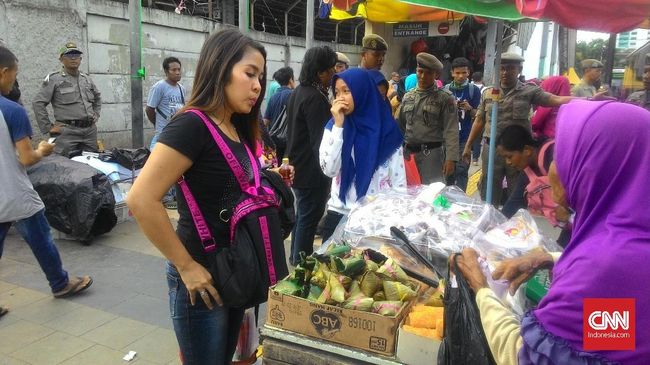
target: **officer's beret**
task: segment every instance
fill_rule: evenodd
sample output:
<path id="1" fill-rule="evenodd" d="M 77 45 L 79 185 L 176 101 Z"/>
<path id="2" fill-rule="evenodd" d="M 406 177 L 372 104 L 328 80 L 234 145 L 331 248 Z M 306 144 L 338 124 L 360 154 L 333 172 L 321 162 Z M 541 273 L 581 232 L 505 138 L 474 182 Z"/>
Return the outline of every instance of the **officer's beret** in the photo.
<path id="1" fill-rule="evenodd" d="M 348 57 L 344 54 L 340 52 L 336 52 L 337 58 L 337 62 L 341 62 L 347 64 L 345 65 L 349 65 L 350 63 L 350 61 Z"/>
<path id="2" fill-rule="evenodd" d="M 501 63 L 506 64 L 514 64 L 512 63 L 518 64 L 524 62 L 524 58 L 519 55 L 519 54 L 511 52 L 501 53 Z"/>
<path id="3" fill-rule="evenodd" d="M 59 53 L 60 57 L 61 56 L 65 54 L 82 54 L 83 52 L 77 47 L 76 43 L 72 42 L 67 42 L 64 46 L 60 48 Z"/>
<path id="4" fill-rule="evenodd" d="M 417 53 L 416 59 L 418 67 L 427 69 L 435 71 L 441 71 L 443 68 L 443 64 L 434 56 L 430 54 L 425 52 Z"/>
<path id="5" fill-rule="evenodd" d="M 602 68 L 604 67 L 603 63 L 595 59 L 586 59 L 582 61 L 581 62 L 581 68 L 584 70 L 590 68 Z"/>
<path id="6" fill-rule="evenodd" d="M 379 51 L 388 51 L 388 46 L 385 40 L 381 37 L 375 34 L 370 34 L 363 37 L 362 42 L 362 47 L 365 49 Z"/>

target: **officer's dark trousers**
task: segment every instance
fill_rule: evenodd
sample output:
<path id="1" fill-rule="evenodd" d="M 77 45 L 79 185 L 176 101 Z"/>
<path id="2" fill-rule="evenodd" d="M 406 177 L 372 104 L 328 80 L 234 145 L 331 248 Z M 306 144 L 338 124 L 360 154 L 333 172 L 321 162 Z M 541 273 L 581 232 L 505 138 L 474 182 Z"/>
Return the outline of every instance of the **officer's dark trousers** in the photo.
<path id="1" fill-rule="evenodd" d="M 422 185 L 438 182 L 445 182 L 445 177 L 443 176 L 444 152 L 442 146 L 434 149 L 426 150 L 412 154 L 415 158 L 415 160 L 421 180 Z"/>
<path id="2" fill-rule="evenodd" d="M 492 188 L 492 204 L 497 207 L 501 204 L 503 196 L 502 197 L 503 187 L 502 183 L 505 176 L 507 181 L 506 198 L 510 196 L 515 186 L 520 173 L 519 171 L 506 165 L 505 160 L 496 152 L 494 167 L 494 178 Z M 481 156 L 482 160 L 482 172 L 480 186 L 480 191 L 481 199 L 486 200 L 489 153 L 489 142 L 483 145 Z"/>
<path id="3" fill-rule="evenodd" d="M 97 129 L 96 125 L 92 125 L 91 127 L 81 128 L 65 124 L 58 124 L 61 130 L 61 134 L 56 138 L 54 152 L 67 157 L 73 157 L 80 154 L 85 151 L 90 152 L 98 152 L 97 137 Z"/>

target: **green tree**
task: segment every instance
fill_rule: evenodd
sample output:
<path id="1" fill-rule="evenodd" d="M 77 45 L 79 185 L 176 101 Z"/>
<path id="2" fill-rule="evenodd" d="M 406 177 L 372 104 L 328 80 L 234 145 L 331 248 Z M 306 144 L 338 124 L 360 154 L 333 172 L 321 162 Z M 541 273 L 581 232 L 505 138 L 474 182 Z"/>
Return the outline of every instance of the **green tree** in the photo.
<path id="1" fill-rule="evenodd" d="M 588 43 L 584 41 L 581 41 L 576 44 L 576 65 L 579 65 L 582 60 L 587 59 L 595 59 L 601 61 L 605 60 L 604 59 L 607 44 L 607 40 L 603 39 L 593 39 Z"/>

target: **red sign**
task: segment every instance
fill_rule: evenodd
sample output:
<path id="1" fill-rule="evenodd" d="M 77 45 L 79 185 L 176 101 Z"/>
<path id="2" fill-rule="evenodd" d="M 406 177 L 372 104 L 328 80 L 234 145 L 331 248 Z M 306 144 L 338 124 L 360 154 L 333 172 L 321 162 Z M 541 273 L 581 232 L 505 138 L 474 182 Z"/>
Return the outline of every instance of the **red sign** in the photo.
<path id="1" fill-rule="evenodd" d="M 635 350 L 635 298 L 585 298 L 583 302 L 583 346 L 585 351 L 610 350 Z"/>
<path id="2" fill-rule="evenodd" d="M 439 34 L 445 34 L 449 32 L 450 28 L 450 27 L 449 23 L 443 22 L 438 25 L 438 30 Z"/>

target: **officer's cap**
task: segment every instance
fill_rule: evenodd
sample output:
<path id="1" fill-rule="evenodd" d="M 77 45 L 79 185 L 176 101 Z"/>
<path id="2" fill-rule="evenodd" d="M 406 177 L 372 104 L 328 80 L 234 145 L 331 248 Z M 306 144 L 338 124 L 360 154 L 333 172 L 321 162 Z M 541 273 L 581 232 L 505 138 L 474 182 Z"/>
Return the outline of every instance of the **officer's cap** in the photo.
<path id="1" fill-rule="evenodd" d="M 504 64 L 520 64 L 524 62 L 524 58 L 519 55 L 519 54 L 511 52 L 501 53 L 501 63 Z"/>
<path id="2" fill-rule="evenodd" d="M 603 63 L 595 59 L 586 59 L 582 61 L 581 62 L 581 68 L 584 70 L 591 68 L 602 68 L 604 67 Z"/>
<path id="3" fill-rule="evenodd" d="M 362 42 L 362 47 L 367 50 L 384 51 L 388 51 L 388 46 L 385 40 L 381 37 L 375 34 L 370 34 L 363 37 Z"/>
<path id="4" fill-rule="evenodd" d="M 434 71 L 441 71 L 443 68 L 443 64 L 434 56 L 430 54 L 425 52 L 417 53 L 416 59 L 418 67 L 428 69 Z"/>
<path id="5" fill-rule="evenodd" d="M 67 42 L 64 46 L 60 48 L 59 52 L 60 56 L 64 55 L 65 54 L 83 54 L 83 52 L 77 47 L 76 43 L 72 42 Z"/>
<path id="6" fill-rule="evenodd" d="M 344 54 L 340 52 L 336 52 L 337 58 L 337 62 L 346 63 L 344 64 L 349 65 L 350 63 L 350 59 Z"/>

